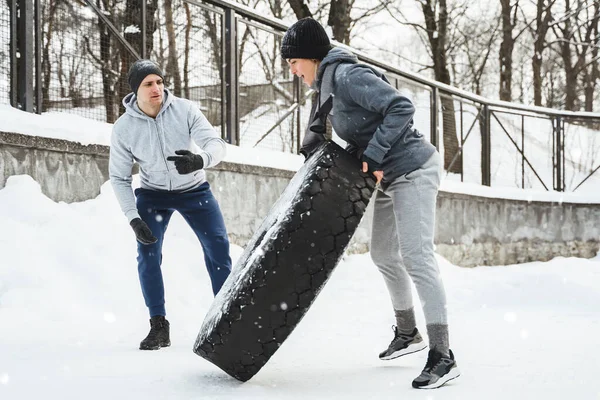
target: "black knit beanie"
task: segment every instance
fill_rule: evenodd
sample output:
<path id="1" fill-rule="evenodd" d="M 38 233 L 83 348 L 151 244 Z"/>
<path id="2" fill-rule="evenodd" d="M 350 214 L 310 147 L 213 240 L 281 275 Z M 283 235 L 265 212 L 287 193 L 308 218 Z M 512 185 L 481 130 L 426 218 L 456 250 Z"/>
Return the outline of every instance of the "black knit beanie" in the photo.
<path id="1" fill-rule="evenodd" d="M 281 51 L 282 57 L 285 59 L 297 58 L 322 60 L 332 48 L 330 41 L 323 27 L 314 19 L 307 17 L 299 20 L 291 26 L 286 32 L 282 40 Z"/>
<path id="2" fill-rule="evenodd" d="M 141 83 L 147 76 L 151 74 L 155 74 L 159 76 L 164 79 L 164 73 L 156 62 L 146 59 L 142 59 L 134 62 L 131 66 L 128 73 L 128 82 L 130 86 L 133 93 L 137 95 L 137 91 Z"/>

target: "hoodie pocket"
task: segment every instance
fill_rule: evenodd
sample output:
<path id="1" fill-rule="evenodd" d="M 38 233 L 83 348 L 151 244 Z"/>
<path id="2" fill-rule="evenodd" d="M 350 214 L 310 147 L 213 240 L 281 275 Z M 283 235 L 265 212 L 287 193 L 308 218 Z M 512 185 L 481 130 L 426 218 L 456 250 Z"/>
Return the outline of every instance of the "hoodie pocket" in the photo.
<path id="1" fill-rule="evenodd" d="M 154 189 L 163 190 L 169 190 L 168 171 L 164 170 L 159 170 L 149 171 L 145 173 L 140 169 L 141 180 L 149 187 Z"/>
<path id="2" fill-rule="evenodd" d="M 170 174 L 171 180 L 171 190 L 176 190 L 180 191 L 182 190 L 186 190 L 196 185 L 203 180 L 205 175 L 203 170 L 199 170 L 188 174 L 179 174 L 176 170 L 172 170 Z"/>

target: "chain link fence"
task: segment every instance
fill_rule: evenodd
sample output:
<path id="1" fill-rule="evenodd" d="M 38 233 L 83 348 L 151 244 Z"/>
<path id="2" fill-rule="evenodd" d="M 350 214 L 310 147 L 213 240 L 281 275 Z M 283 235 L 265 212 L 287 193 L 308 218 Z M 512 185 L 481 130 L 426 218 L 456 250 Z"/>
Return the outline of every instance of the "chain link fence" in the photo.
<path id="1" fill-rule="evenodd" d="M 297 102 L 297 87 L 285 61 L 281 58 L 279 50 L 283 34 L 263 25 L 244 19 L 238 19 L 237 29 L 238 33 L 239 63 L 239 102 L 238 106 L 239 124 L 239 145 L 243 147 L 256 147 L 285 152 L 298 152 L 294 133 L 297 128 L 297 114 L 289 109 Z"/>
<path id="2" fill-rule="evenodd" d="M 3 1 L 0 4 L 0 104 L 7 105 L 11 104 L 10 99 L 10 83 L 11 79 L 10 75 L 11 69 L 11 64 L 10 60 L 11 54 L 10 49 L 11 35 L 11 31 L 9 2 Z"/>
<path id="3" fill-rule="evenodd" d="M 281 22 L 258 14 L 234 3 L 217 0 L 116 0 L 112 2 L 41 0 L 41 43 L 34 43 L 41 54 L 41 67 L 35 80 L 41 82 L 40 112 L 65 112 L 111 123 L 124 111 L 120 101 L 130 90 L 126 78 L 129 67 L 139 57 L 155 59 L 166 72 L 165 86 L 176 95 L 193 100 L 226 140 L 243 147 L 297 153 L 306 128 L 311 107 L 311 92 L 293 76 L 279 54 L 280 42 L 286 28 Z M 477 184 L 553 190 L 593 190 L 600 182 L 598 160 L 600 156 L 600 120 L 597 116 L 528 108 L 496 103 L 399 70 L 357 52 L 360 60 L 383 71 L 394 86 L 415 103 L 414 127 L 431 140 L 443 156 L 446 178 Z M 0 82 L 0 103 L 11 103 L 11 22 L 9 6 L 12 1 L 0 3 Z"/>

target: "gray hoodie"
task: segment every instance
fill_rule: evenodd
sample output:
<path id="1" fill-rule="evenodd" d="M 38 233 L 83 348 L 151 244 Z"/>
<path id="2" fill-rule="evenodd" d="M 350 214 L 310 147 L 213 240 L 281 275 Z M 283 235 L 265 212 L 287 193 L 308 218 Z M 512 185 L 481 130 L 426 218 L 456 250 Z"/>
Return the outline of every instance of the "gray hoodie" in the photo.
<path id="1" fill-rule="evenodd" d="M 195 189 L 206 181 L 204 169 L 180 176 L 172 162 L 165 159 L 169 156 L 174 155 L 176 150 L 185 149 L 201 155 L 204 162 L 204 168 L 211 167 L 219 163 L 225 157 L 226 145 L 195 104 L 188 100 L 176 97 L 165 88 L 162 108 L 154 119 L 139 110 L 134 92 L 122 99 L 126 112 L 114 123 L 111 140 L 109 167 L 109 176 L 116 196 L 125 215 L 130 220 L 139 217 L 132 188 L 132 168 L 135 161 L 140 165 L 141 188 L 160 191 L 183 192 Z M 200 148 L 195 148 L 194 144 Z"/>
<path id="2" fill-rule="evenodd" d="M 415 109 L 411 101 L 399 93 L 380 72 L 367 65 L 358 63 L 356 56 L 340 47 L 330 50 L 319 66 L 313 87 L 318 90 L 325 89 L 333 94 L 333 107 L 329 115 L 332 126 L 338 136 L 347 142 L 349 146 L 348 150 L 357 150 L 373 160 L 381 164 L 384 172 L 383 183 L 389 183 L 398 177 L 417 169 L 425 163 L 436 150 L 413 126 L 413 117 Z M 331 93 L 320 92 L 322 103 Z M 336 68 L 334 74 L 324 72 L 329 68 Z M 333 82 L 323 82 L 328 76 Z"/>

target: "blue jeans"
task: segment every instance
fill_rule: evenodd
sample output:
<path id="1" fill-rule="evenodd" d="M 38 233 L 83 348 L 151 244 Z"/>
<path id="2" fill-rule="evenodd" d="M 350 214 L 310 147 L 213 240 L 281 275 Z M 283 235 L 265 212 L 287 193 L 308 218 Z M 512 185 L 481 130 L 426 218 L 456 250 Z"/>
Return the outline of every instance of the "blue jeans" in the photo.
<path id="1" fill-rule="evenodd" d="M 138 213 L 158 239 L 156 243 L 149 245 L 144 245 L 138 242 L 138 271 L 143 295 L 151 316 L 166 315 L 164 295 L 164 286 L 161 268 L 162 258 L 162 248 L 164 235 L 173 212 L 178 211 L 193 230 L 200 242 L 204 253 L 204 260 L 211 280 L 213 292 L 216 295 L 231 272 L 231 259 L 229 253 L 229 242 L 223 218 L 219 206 L 210 189 L 208 181 L 196 189 L 188 192 L 179 193 L 155 191 L 139 188 L 135 190 Z"/>

